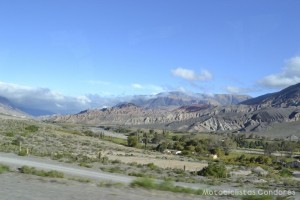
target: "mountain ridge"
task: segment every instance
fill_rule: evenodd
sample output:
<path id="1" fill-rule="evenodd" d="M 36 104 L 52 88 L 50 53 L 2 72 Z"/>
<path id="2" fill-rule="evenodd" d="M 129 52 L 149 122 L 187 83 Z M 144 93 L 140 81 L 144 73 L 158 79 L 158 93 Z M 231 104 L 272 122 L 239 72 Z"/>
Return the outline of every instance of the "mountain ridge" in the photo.
<path id="1" fill-rule="evenodd" d="M 271 129 L 277 123 L 286 124 L 290 122 L 297 122 L 300 130 L 300 109 L 297 105 L 284 102 L 295 102 L 300 94 L 300 84 L 295 86 L 287 88 L 279 92 L 260 96 L 255 99 L 255 102 L 261 102 L 261 104 L 255 104 L 247 105 L 243 102 L 237 105 L 230 105 L 198 104 L 193 104 L 174 107 L 171 109 L 166 109 L 143 107 L 130 103 L 124 104 L 103 110 L 97 109 L 93 109 L 83 113 L 79 113 L 75 115 L 58 116 L 48 120 L 55 122 L 62 122 L 110 125 L 120 125 L 147 128 L 155 128 L 175 130 L 179 131 L 198 132 L 259 132 Z M 274 98 L 277 102 L 281 102 L 277 107 L 268 102 L 273 102 Z"/>

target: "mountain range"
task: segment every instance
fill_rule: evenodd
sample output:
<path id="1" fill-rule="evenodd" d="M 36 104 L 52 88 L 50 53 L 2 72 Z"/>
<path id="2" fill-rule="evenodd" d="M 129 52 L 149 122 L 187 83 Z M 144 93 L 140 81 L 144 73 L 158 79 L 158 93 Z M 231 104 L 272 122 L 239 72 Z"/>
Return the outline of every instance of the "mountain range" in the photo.
<path id="1" fill-rule="evenodd" d="M 86 110 L 74 115 L 55 116 L 49 120 L 57 122 L 82 123 L 96 125 L 117 125 L 132 126 L 142 128 L 154 128 L 194 132 L 249 132 L 258 131 L 256 132 L 268 131 L 279 124 L 288 127 L 293 123 L 293 131 L 299 134 L 300 126 L 300 109 L 299 105 L 300 99 L 300 84 L 296 84 L 278 92 L 261 96 L 255 98 L 239 97 L 240 98 L 245 98 L 245 101 L 240 102 L 236 105 L 232 104 L 233 100 L 228 101 L 228 96 L 216 96 L 221 97 L 223 104 L 219 103 L 211 103 L 218 100 L 211 101 L 205 100 L 194 101 L 180 93 L 172 93 L 173 96 L 159 96 L 155 99 L 120 104 L 111 108 Z M 225 102 L 229 102 L 227 106 Z"/>
<path id="2" fill-rule="evenodd" d="M 176 92 L 167 92 L 149 96 L 144 96 L 140 95 L 131 97 L 128 101 L 112 101 L 118 104 L 111 107 L 90 109 L 84 110 L 76 114 L 58 115 L 47 117 L 47 121 L 62 123 L 80 123 L 94 125 L 108 125 L 127 126 L 140 128 L 165 129 L 180 131 L 197 132 L 250 132 L 283 131 L 292 132 L 296 134 L 300 134 L 300 83 L 274 93 L 267 94 L 254 98 L 244 95 L 239 95 L 219 94 L 211 95 Z M 0 97 L 0 114 L 22 117 L 29 117 L 22 109 L 15 107 L 8 98 Z M 35 110 L 34 105 L 31 110 Z"/>
<path id="3" fill-rule="evenodd" d="M 185 105 L 198 104 L 228 105 L 232 105 L 251 98 L 250 96 L 244 95 L 217 94 L 213 95 L 199 94 L 192 93 L 173 92 L 166 92 L 155 95 L 139 95 L 116 98 L 99 98 L 91 100 L 91 103 L 86 105 L 86 109 L 100 108 L 105 107 L 113 107 L 113 106 L 125 103 L 133 103 L 138 106 L 145 108 L 154 108 L 167 109 Z M 60 114 L 72 114 L 77 113 L 81 111 L 83 106 L 78 106 L 76 111 L 73 105 L 67 104 L 63 104 L 47 101 L 43 104 L 43 100 L 39 100 L 31 103 L 27 102 L 24 104 L 21 100 L 15 101 L 17 100 L 12 101 L 4 97 L 0 97 L 0 103 L 3 102 L 3 103 L 0 107 L 8 109 L 9 108 L 13 108 L 20 111 L 27 113 L 28 115 L 37 116 Z M 59 106 L 59 109 L 55 107 Z M 50 108 L 56 108 L 55 110 Z M 48 106 L 41 106 L 46 105 Z"/>

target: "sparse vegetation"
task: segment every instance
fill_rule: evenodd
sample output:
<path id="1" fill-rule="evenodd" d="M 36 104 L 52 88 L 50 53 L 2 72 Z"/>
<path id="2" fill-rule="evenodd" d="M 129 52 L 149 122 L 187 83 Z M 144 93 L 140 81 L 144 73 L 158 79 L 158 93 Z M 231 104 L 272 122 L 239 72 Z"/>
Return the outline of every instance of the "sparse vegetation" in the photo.
<path id="1" fill-rule="evenodd" d="M 45 177 L 58 178 L 62 178 L 64 177 L 64 173 L 53 170 L 50 171 L 38 170 L 35 168 L 34 167 L 22 166 L 22 167 L 18 169 L 20 173 L 29 174 Z"/>
<path id="2" fill-rule="evenodd" d="M 203 193 L 203 191 L 201 189 L 197 190 L 185 187 L 175 186 L 172 182 L 168 181 L 164 181 L 160 183 L 156 182 L 152 179 L 148 178 L 139 178 L 135 180 L 129 185 L 132 187 L 141 187 L 147 189 L 152 189 L 166 191 L 174 192 L 179 193 L 184 193 L 202 195 Z"/>
<path id="3" fill-rule="evenodd" d="M 123 187 L 124 185 L 125 184 L 118 182 L 106 181 L 102 181 L 98 183 L 98 186 L 101 187 Z"/>
<path id="4" fill-rule="evenodd" d="M 43 123 L 34 123 L 26 121 L 10 120 L 4 120 L 0 127 L 0 150 L 7 152 L 14 152 L 19 155 L 25 156 L 26 155 L 45 156 L 63 162 L 71 163 L 85 167 L 92 168 L 99 168 L 106 172 L 113 173 L 119 173 L 137 177 L 150 178 L 156 178 L 167 181 L 166 186 L 168 181 L 175 181 L 195 183 L 201 183 L 213 185 L 221 185 L 227 182 L 236 181 L 234 177 L 225 178 L 227 173 L 222 172 L 225 165 L 235 168 L 249 168 L 259 166 L 269 171 L 269 176 L 262 177 L 269 182 L 260 186 L 269 189 L 271 184 L 281 187 L 295 188 L 299 186 L 299 182 L 291 180 L 291 169 L 283 167 L 283 163 L 288 163 L 294 160 L 287 155 L 276 157 L 271 154 L 265 153 L 263 148 L 266 142 L 272 143 L 272 141 L 255 136 L 243 137 L 240 135 L 222 135 L 203 133 L 204 134 L 174 133 L 165 131 L 153 130 L 133 130 L 127 131 L 128 136 L 133 138 L 135 148 L 128 148 L 128 140 L 124 139 L 116 138 L 95 132 L 89 131 L 87 127 L 82 128 L 80 125 L 66 124 L 62 125 L 56 124 L 52 125 Z M 252 150 L 262 154 L 256 154 L 245 152 L 235 152 L 235 146 L 229 147 L 233 143 L 242 147 L 252 144 Z M 255 174 L 251 174 L 252 176 L 240 178 L 239 185 L 256 177 L 263 178 Z M 214 171 L 211 165 L 203 170 L 202 167 L 207 165 L 206 161 L 219 165 L 224 165 L 221 168 L 215 167 Z M 278 146 L 282 145 L 287 150 L 287 146 L 296 142 L 283 142 L 276 140 L 275 142 Z M 50 177 L 45 171 L 39 172 L 35 169 L 32 173 Z M 36 132 L 29 132 L 35 128 L 24 129 L 32 125 L 37 126 Z M 183 164 L 173 166 L 169 164 L 175 160 Z M 217 154 L 218 158 L 214 161 L 211 154 Z M 195 168 L 186 167 L 185 164 L 192 164 Z M 296 149 L 292 147 L 291 151 L 296 152 L 298 151 L 296 144 Z M 181 155 L 175 155 L 176 151 L 181 151 Z M 230 140 L 225 140 L 227 136 Z M 142 157 L 143 161 L 139 161 Z M 111 131 L 115 129 L 110 128 Z M 145 143 L 147 139 L 147 146 Z"/>

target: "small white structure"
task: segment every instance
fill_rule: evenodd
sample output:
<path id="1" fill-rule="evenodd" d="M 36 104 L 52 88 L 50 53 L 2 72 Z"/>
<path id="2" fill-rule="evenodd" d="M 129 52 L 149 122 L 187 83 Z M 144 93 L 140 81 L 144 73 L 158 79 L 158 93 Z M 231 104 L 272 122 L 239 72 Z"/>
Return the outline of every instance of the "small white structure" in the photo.
<path id="1" fill-rule="evenodd" d="M 212 159 L 214 160 L 218 159 L 218 155 L 216 154 L 211 154 Z"/>

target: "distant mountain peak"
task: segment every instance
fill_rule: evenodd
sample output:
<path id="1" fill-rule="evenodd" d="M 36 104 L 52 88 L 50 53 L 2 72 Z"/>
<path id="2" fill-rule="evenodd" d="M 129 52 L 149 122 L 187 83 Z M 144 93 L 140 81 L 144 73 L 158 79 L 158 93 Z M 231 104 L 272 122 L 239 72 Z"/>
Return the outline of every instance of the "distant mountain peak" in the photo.
<path id="1" fill-rule="evenodd" d="M 266 107 L 282 107 L 299 106 L 300 104 L 300 83 L 297 84 L 293 85 L 292 85 L 278 92 L 266 94 L 261 96 L 244 101 L 239 104 L 250 105 L 258 105 Z"/>
<path id="2" fill-rule="evenodd" d="M 133 108 L 133 107 L 137 108 L 140 107 L 133 103 L 122 103 L 120 104 L 119 104 L 113 107 L 113 108 L 117 108 L 121 109 L 126 108 Z"/>

